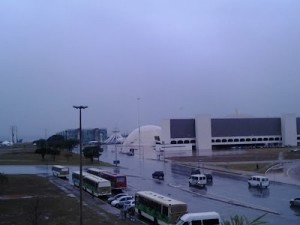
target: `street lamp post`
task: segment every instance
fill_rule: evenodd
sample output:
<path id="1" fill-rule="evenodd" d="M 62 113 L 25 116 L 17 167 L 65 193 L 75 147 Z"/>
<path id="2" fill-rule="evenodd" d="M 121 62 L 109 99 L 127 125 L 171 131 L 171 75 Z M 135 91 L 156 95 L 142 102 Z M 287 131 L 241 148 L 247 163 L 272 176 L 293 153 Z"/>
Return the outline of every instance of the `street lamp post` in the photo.
<path id="1" fill-rule="evenodd" d="M 138 103 L 137 101 L 138 105 L 138 141 L 139 153 L 141 159 L 141 142 L 140 135 L 141 137 L 140 122 L 140 105 L 139 107 L 140 98 L 138 97 L 137 99 Z M 144 160 L 144 156 L 143 154 L 143 158 Z"/>
<path id="2" fill-rule="evenodd" d="M 87 106 L 73 106 L 73 108 L 78 109 L 79 109 L 79 125 L 80 145 L 79 152 L 80 150 L 80 180 L 79 184 L 80 188 L 80 225 L 83 225 L 82 206 L 83 206 L 82 195 L 82 138 L 81 115 L 81 110 L 87 108 Z"/>

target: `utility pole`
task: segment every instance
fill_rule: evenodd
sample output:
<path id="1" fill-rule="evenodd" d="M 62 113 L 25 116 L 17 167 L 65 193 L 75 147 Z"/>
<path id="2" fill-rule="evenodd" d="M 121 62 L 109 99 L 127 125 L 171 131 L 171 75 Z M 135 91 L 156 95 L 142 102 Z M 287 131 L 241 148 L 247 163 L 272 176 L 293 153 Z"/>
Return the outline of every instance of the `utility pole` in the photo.
<path id="1" fill-rule="evenodd" d="M 138 109 L 138 145 L 140 157 L 141 159 L 141 140 L 140 135 L 141 137 L 140 122 L 140 108 L 139 101 L 140 103 L 140 99 L 138 96 L 137 100 L 138 106 L 137 105 Z M 143 160 L 144 158 L 144 151 L 143 153 Z"/>
<path id="2" fill-rule="evenodd" d="M 73 108 L 78 109 L 79 109 L 79 122 L 80 142 L 80 150 L 80 182 L 79 184 L 80 188 L 80 225 L 83 225 L 83 215 L 82 210 L 83 206 L 82 195 L 82 177 L 82 129 L 81 114 L 81 110 L 84 109 L 89 108 L 86 106 L 73 106 Z"/>

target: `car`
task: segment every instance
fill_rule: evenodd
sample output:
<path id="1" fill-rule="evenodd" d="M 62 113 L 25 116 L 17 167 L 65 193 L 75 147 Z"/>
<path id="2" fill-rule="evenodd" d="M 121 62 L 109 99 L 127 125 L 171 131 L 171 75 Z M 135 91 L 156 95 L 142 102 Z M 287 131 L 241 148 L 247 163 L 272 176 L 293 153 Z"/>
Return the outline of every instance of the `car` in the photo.
<path id="1" fill-rule="evenodd" d="M 262 188 L 268 188 L 270 184 L 269 179 L 267 177 L 263 176 L 251 176 L 248 180 L 248 186 L 249 188 L 253 187 Z"/>
<path id="2" fill-rule="evenodd" d="M 112 201 L 111 204 L 113 206 L 119 208 L 123 207 L 123 204 L 127 201 L 133 199 L 133 196 L 127 195 L 126 196 L 122 196 L 118 198 L 117 199 Z"/>
<path id="3" fill-rule="evenodd" d="M 189 179 L 189 186 L 205 187 L 207 183 L 207 180 L 205 175 L 203 174 L 194 174 L 190 176 Z"/>
<path id="4" fill-rule="evenodd" d="M 164 180 L 164 172 L 162 171 L 154 171 L 156 172 L 152 173 L 152 178 L 155 179 Z"/>
<path id="5" fill-rule="evenodd" d="M 127 211 L 133 207 L 135 207 L 135 199 L 130 199 L 132 200 L 125 201 L 123 205 L 123 209 Z"/>
<path id="6" fill-rule="evenodd" d="M 211 174 L 205 173 L 204 174 L 206 177 L 207 183 L 212 183 L 213 182 L 213 178 Z M 198 174 L 202 174 L 200 170 L 201 169 L 192 169 L 191 174 L 192 175 Z"/>
<path id="7" fill-rule="evenodd" d="M 290 151 L 290 152 L 295 153 L 299 153 L 300 151 L 300 149 L 293 149 L 291 150 Z"/>
<path id="8" fill-rule="evenodd" d="M 294 198 L 290 200 L 290 206 L 293 207 L 300 207 L 300 198 Z"/>
<path id="9" fill-rule="evenodd" d="M 115 200 L 120 197 L 122 196 L 126 196 L 129 194 L 125 193 L 119 193 L 119 194 L 112 196 L 107 199 L 107 202 L 110 203 L 114 200 Z"/>
<path id="10" fill-rule="evenodd" d="M 191 174 L 192 175 L 197 174 L 201 174 L 201 173 L 200 169 L 192 169 Z"/>
<path id="11" fill-rule="evenodd" d="M 213 182 L 213 178 L 212 174 L 208 174 L 207 173 L 203 174 L 206 176 L 207 183 L 212 183 Z"/>

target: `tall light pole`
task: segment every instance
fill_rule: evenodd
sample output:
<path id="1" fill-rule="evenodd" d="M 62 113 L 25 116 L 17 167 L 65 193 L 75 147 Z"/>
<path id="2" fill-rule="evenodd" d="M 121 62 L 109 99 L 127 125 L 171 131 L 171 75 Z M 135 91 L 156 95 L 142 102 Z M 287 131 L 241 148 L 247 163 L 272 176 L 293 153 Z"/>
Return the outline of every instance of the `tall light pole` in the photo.
<path id="1" fill-rule="evenodd" d="M 141 137 L 140 122 L 140 112 L 139 107 L 140 109 L 139 105 L 140 99 L 138 96 L 137 100 L 138 106 L 138 140 L 139 154 L 141 159 L 141 142 L 140 135 Z"/>
<path id="2" fill-rule="evenodd" d="M 79 148 L 80 154 L 80 180 L 79 184 L 80 188 L 80 225 L 83 225 L 83 217 L 82 208 L 83 204 L 82 199 L 82 135 L 81 118 L 81 110 L 84 109 L 89 108 L 86 106 L 73 106 L 73 108 L 78 109 L 79 109 L 79 125 L 80 145 L 80 150 Z"/>

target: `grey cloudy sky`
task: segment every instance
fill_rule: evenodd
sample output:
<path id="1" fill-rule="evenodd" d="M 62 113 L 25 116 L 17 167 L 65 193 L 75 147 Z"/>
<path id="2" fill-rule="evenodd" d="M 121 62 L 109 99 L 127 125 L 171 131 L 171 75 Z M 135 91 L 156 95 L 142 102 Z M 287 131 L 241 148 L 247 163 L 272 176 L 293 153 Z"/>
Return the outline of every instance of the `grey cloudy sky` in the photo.
<path id="1" fill-rule="evenodd" d="M 19 138 L 43 137 L 65 129 L 78 127 L 79 112 L 72 108 L 73 105 L 86 105 L 90 108 L 83 111 L 83 128 L 101 127 L 110 131 L 116 127 L 123 132 L 130 132 L 137 127 L 139 111 L 141 125 L 151 124 L 160 125 L 161 120 L 167 118 L 190 118 L 200 113 L 207 113 L 219 118 L 237 111 L 255 116 L 279 116 L 283 113 L 299 113 L 300 85 L 300 0 L 294 0 L 109 0 L 2 0 L 0 4 L 0 98 L 1 102 L 0 125 L 0 139 L 9 139 L 11 125 L 17 126 Z"/>

